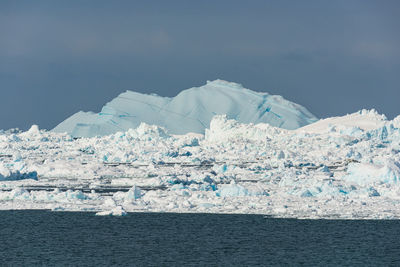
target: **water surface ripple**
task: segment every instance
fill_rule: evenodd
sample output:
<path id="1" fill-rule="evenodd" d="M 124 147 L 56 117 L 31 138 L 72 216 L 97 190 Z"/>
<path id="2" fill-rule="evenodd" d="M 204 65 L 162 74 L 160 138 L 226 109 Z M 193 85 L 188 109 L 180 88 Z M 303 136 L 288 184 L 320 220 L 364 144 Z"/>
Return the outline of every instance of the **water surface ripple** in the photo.
<path id="1" fill-rule="evenodd" d="M 400 221 L 380 220 L 313 220 L 275 219 L 257 215 L 185 214 L 159 213 L 131 213 L 124 217 L 98 217 L 93 213 L 73 212 L 25 211 L 0 211 L 0 251 L 1 265 L 18 266 L 46 265 L 57 266 L 108 266 L 112 265 L 147 266 L 167 266 L 198 265 L 202 266 L 297 265 L 315 266 L 354 265 L 366 266 L 400 265 Z"/>

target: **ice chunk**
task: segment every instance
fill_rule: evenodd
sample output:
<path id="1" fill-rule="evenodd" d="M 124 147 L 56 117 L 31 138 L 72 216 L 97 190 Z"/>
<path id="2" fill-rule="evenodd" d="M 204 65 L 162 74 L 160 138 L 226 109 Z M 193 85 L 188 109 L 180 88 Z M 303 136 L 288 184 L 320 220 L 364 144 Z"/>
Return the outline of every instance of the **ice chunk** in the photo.
<path id="1" fill-rule="evenodd" d="M 244 196 L 248 196 L 249 194 L 249 193 L 247 189 L 240 185 L 235 184 L 232 184 L 228 185 L 220 186 L 222 187 L 218 190 L 217 195 L 223 197 L 231 197 Z"/>
<path id="2" fill-rule="evenodd" d="M 400 115 L 398 116 L 395 118 L 394 118 L 392 122 L 393 122 L 394 127 L 399 128 L 400 128 Z"/>
<path id="3" fill-rule="evenodd" d="M 14 167 L 18 165 L 18 164 L 7 167 L 4 163 L 0 162 L 0 181 L 11 181 L 16 180 L 31 179 L 36 180 L 38 179 L 36 171 L 28 171 L 27 172 L 25 168 L 22 168 L 22 170 L 16 170 Z"/>
<path id="4" fill-rule="evenodd" d="M 301 197 L 313 197 L 314 195 L 310 190 L 306 189 L 305 191 L 301 193 Z"/>
<path id="5" fill-rule="evenodd" d="M 9 196 L 11 199 L 24 198 L 29 198 L 29 192 L 23 188 L 18 187 L 18 188 L 13 189 L 10 193 Z"/>
<path id="6" fill-rule="evenodd" d="M 30 129 L 25 133 L 28 135 L 39 135 L 40 133 L 40 131 L 38 125 L 32 125 Z"/>
<path id="7" fill-rule="evenodd" d="M 104 106 L 99 114 L 79 112 L 70 117 L 52 130 L 56 132 L 66 132 L 76 137 L 88 137 L 108 135 L 120 131 L 125 131 L 131 128 L 136 128 L 143 122 L 149 124 L 165 127 L 171 134 L 185 134 L 190 132 L 199 133 L 204 133 L 214 115 L 226 114 L 228 118 L 235 119 L 242 123 L 267 123 L 273 126 L 289 129 L 295 129 L 313 122 L 318 119 L 306 109 L 281 97 L 252 91 L 239 84 L 220 80 L 210 81 L 205 85 L 184 90 L 176 96 L 172 98 L 149 95 L 128 91 L 120 95 Z"/>
<path id="8" fill-rule="evenodd" d="M 127 213 L 123 208 L 122 206 L 118 206 L 112 209 L 113 210 L 97 212 L 96 215 L 99 216 L 123 216 L 127 215 Z"/>
<path id="9" fill-rule="evenodd" d="M 370 164 L 365 163 L 355 164 L 350 164 L 348 168 L 347 175 L 343 178 L 347 181 L 351 181 L 361 185 L 367 185 L 375 183 L 390 183 L 388 184 L 395 183 L 393 184 L 399 183 L 400 179 L 400 163 L 391 160 L 387 160 L 384 165 Z"/>
<path id="10" fill-rule="evenodd" d="M 134 201 L 140 198 L 141 196 L 141 191 L 139 187 L 133 186 L 128 192 L 126 198 L 126 200 L 130 201 Z"/>
<path id="11" fill-rule="evenodd" d="M 28 131 L 20 133 L 19 136 L 23 138 L 32 139 L 37 139 L 41 137 L 42 137 L 41 133 L 39 129 L 38 125 L 32 125 L 30 129 Z"/>
<path id="12" fill-rule="evenodd" d="M 256 186 L 247 186 L 245 187 L 236 183 L 232 182 L 231 184 L 226 185 L 222 185 L 216 193 L 217 196 L 224 197 L 229 197 L 248 196 L 255 196 L 268 195 L 263 189 Z"/>
<path id="13" fill-rule="evenodd" d="M 265 141 L 270 137 L 277 134 L 285 132 L 285 130 L 274 127 L 264 123 L 255 124 L 242 124 L 237 121 L 232 119 L 228 119 L 226 115 L 218 115 L 213 117 L 210 123 L 210 128 L 205 130 L 205 140 L 212 142 L 225 142 L 234 139 L 264 140 Z"/>

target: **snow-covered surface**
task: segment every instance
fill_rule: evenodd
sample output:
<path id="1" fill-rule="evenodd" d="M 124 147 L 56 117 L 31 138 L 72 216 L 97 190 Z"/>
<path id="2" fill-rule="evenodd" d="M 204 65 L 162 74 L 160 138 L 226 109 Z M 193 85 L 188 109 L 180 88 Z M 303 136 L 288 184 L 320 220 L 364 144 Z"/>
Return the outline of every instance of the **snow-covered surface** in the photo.
<path id="1" fill-rule="evenodd" d="M 128 212 L 201 212 L 224 213 L 254 213 L 282 217 L 305 218 L 359 218 L 400 219 L 400 133 L 399 116 L 391 122 L 373 110 L 369 111 L 364 110 L 353 114 L 323 120 L 296 130 L 288 130 L 274 127 L 268 124 L 243 124 L 220 115 L 214 117 L 204 135 L 198 134 L 172 135 L 162 127 L 148 125 L 143 123 L 137 128 L 101 137 L 75 139 L 69 134 L 43 131 L 34 126 L 26 133 L 0 132 L 0 209 L 50 209 L 56 211 L 92 211 L 100 215 L 124 215 Z"/>
<path id="2" fill-rule="evenodd" d="M 137 128 L 141 122 L 164 127 L 172 134 L 201 133 L 208 127 L 213 116 L 226 114 L 230 119 L 234 119 L 242 123 L 268 123 L 273 126 L 289 129 L 295 129 L 313 122 L 318 119 L 306 109 L 279 96 L 266 93 L 255 92 L 245 88 L 239 84 L 220 80 L 210 81 L 205 85 L 184 90 L 173 98 L 163 97 L 154 94 L 148 95 L 130 91 L 123 93 L 104 106 L 99 114 L 81 111 L 73 115 L 53 129 L 54 132 L 66 132 L 75 137 L 89 137 L 109 135 L 119 131 L 125 131 L 131 128 Z"/>
<path id="3" fill-rule="evenodd" d="M 372 130 L 384 126 L 387 121 L 386 115 L 379 114 L 375 109 L 369 110 L 365 110 L 365 109 L 358 112 L 340 117 L 333 117 L 321 120 L 317 122 L 303 127 L 297 130 L 300 132 L 317 133 L 322 133 L 338 131 L 343 134 L 347 131 L 352 131 L 354 132 L 360 130 Z M 397 121 L 393 121 L 393 124 L 399 126 Z"/>

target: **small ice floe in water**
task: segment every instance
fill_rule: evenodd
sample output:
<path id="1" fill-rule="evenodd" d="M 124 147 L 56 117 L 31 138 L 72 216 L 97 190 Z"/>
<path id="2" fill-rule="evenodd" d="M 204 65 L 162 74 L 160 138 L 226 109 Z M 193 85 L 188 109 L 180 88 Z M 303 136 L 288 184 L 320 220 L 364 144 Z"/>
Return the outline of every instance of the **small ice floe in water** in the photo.
<path id="1" fill-rule="evenodd" d="M 123 208 L 122 206 L 117 206 L 111 210 L 98 212 L 95 214 L 98 216 L 123 216 L 127 215 L 127 213 Z"/>

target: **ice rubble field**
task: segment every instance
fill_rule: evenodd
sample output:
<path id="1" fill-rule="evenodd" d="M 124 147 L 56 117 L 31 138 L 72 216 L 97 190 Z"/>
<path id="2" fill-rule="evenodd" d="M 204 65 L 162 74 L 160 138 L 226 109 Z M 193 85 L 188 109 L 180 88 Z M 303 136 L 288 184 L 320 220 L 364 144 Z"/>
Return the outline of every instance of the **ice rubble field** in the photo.
<path id="1" fill-rule="evenodd" d="M 43 131 L 34 126 L 27 132 L 2 131 L 0 137 L 0 209 L 50 209 L 56 211 L 92 211 L 102 215 L 122 215 L 128 212 L 199 212 L 222 213 L 254 213 L 280 217 L 307 218 L 363 218 L 400 219 L 400 116 L 391 121 L 374 111 L 362 111 L 341 117 L 328 118 L 295 130 L 286 130 L 266 124 L 243 124 L 222 115 L 214 116 L 205 134 L 170 135 L 164 128 L 141 123 L 139 127 L 107 136 L 77 139 L 68 134 Z"/>

